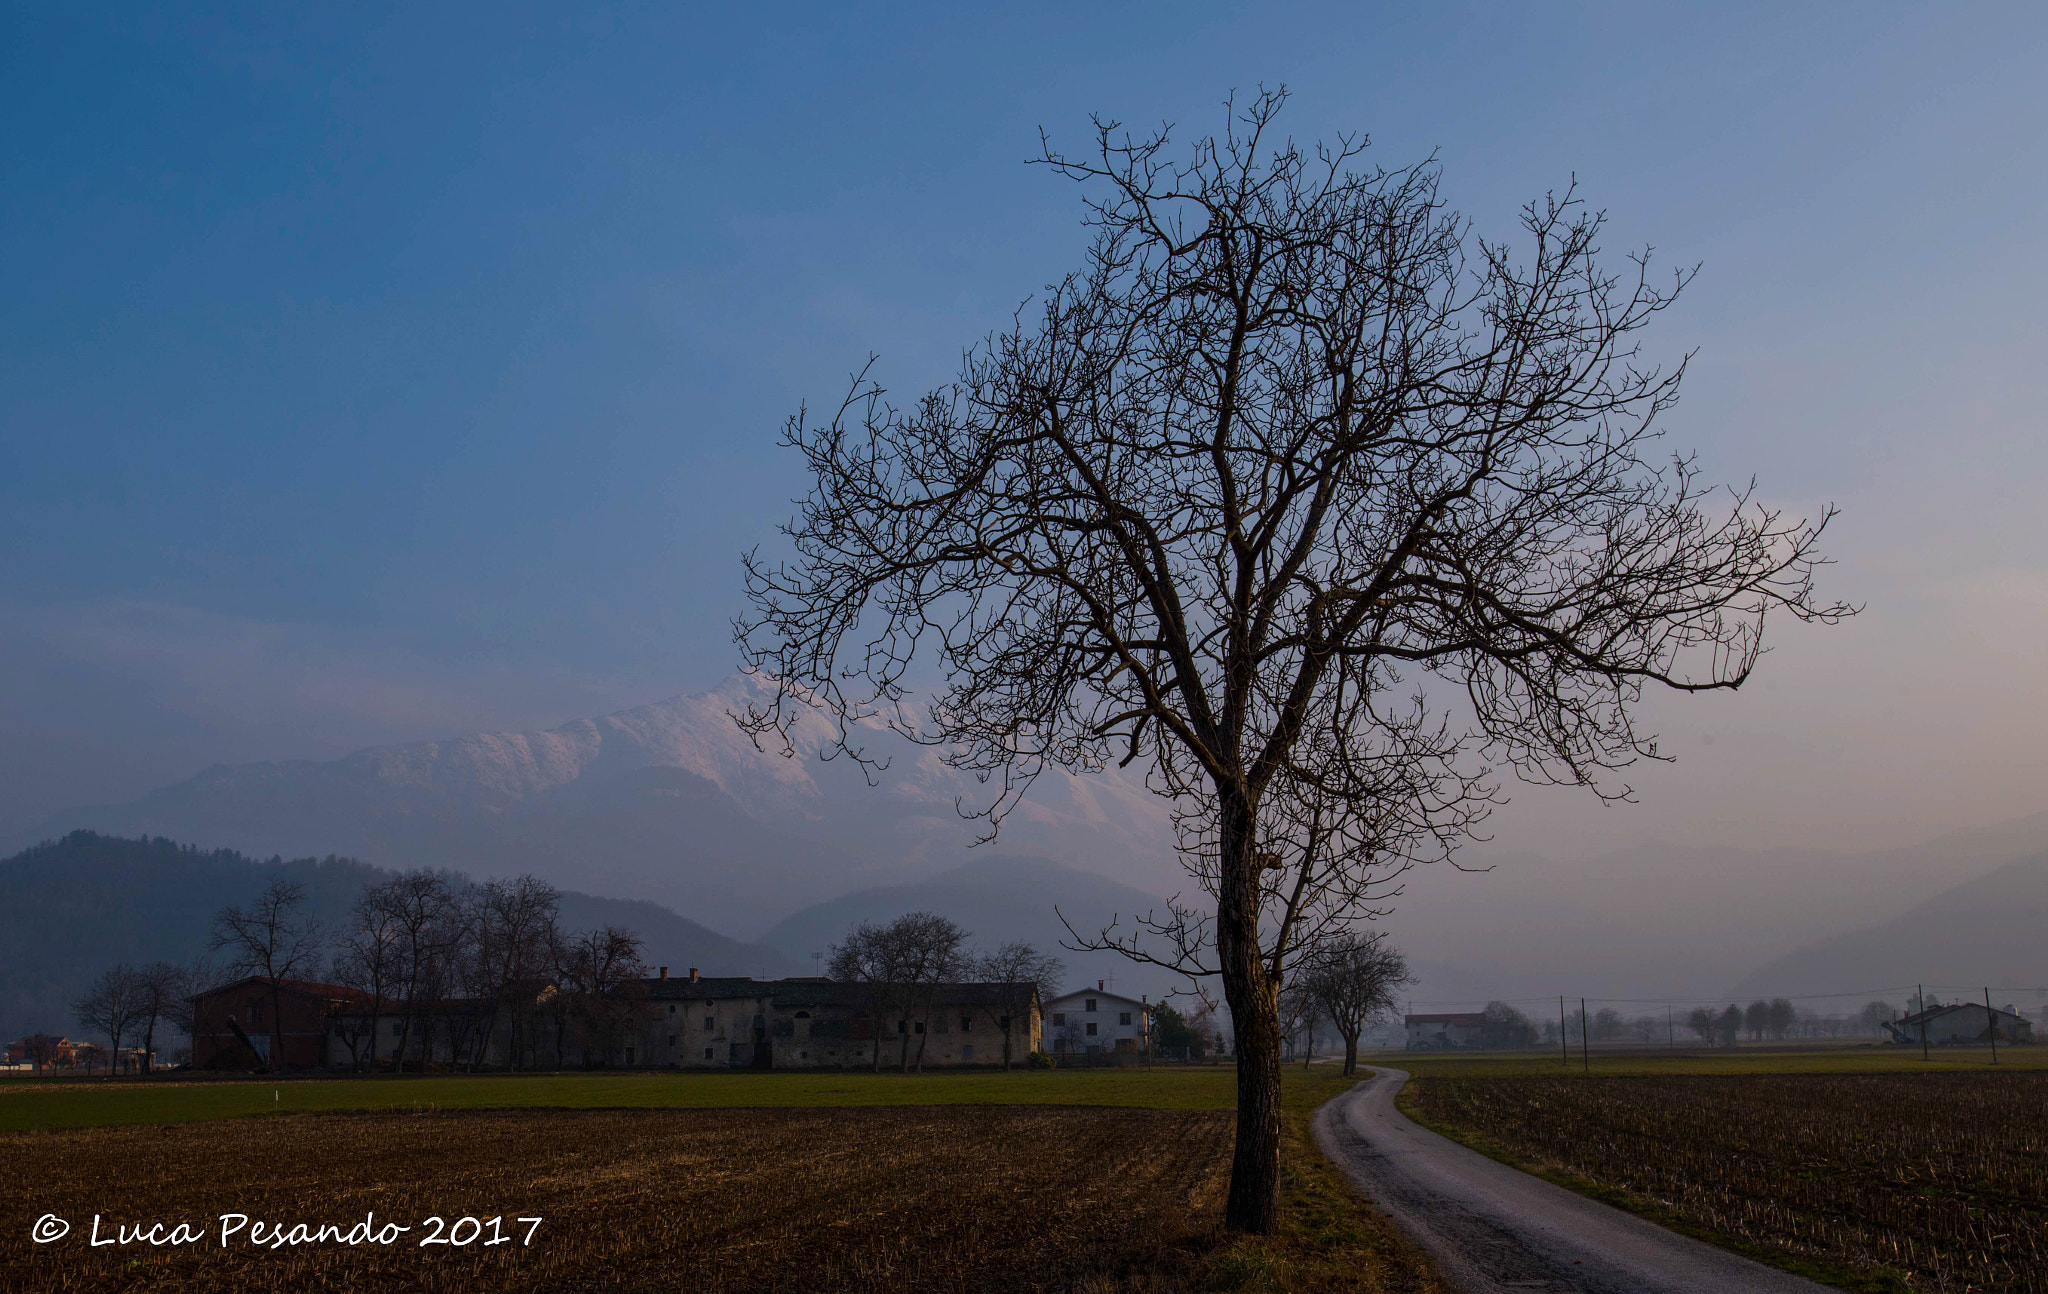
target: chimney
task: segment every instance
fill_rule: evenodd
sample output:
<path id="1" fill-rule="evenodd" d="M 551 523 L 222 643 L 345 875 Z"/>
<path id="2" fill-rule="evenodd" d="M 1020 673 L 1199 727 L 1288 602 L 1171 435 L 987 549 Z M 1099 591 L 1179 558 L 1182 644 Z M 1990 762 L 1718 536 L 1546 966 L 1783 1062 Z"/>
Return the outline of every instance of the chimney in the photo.
<path id="1" fill-rule="evenodd" d="M 1098 991 L 1106 991 L 1104 987 L 1106 981 L 1098 980 Z"/>
<path id="2" fill-rule="evenodd" d="M 699 978 L 699 973 L 698 968 L 693 966 L 689 968 L 689 975 L 691 982 L 696 983 Z"/>
<path id="3" fill-rule="evenodd" d="M 665 965 L 658 968 L 658 978 L 662 980 L 668 979 L 668 969 Z"/>

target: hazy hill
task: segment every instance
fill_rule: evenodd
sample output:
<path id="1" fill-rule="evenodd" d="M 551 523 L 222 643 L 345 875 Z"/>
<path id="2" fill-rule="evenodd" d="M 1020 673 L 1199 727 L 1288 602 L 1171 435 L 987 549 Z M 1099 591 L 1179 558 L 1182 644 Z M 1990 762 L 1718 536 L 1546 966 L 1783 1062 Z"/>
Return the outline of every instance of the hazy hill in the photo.
<path id="1" fill-rule="evenodd" d="M 1120 916 L 1127 930 L 1133 914 L 1165 909 L 1161 898 L 1105 878 L 1039 858 L 992 854 L 937 876 L 914 883 L 861 890 L 798 911 L 771 928 L 761 940 L 791 956 L 808 960 L 812 953 L 826 953 L 855 922 L 884 921 L 909 911 L 924 910 L 947 916 L 972 933 L 974 946 L 988 947 L 1019 938 L 1062 958 L 1068 966 L 1067 986 L 1113 978 L 1120 992 L 1158 996 L 1176 983 L 1164 970 L 1139 966 L 1115 954 L 1075 952 L 1060 945 L 1073 939 L 1059 917 L 1063 913 L 1079 931 L 1094 932 Z"/>
<path id="2" fill-rule="evenodd" d="M 1810 944 L 1762 966 L 1737 984 L 1738 994 L 1783 992 L 1783 985 L 1811 986 L 1823 992 L 1849 992 L 1921 982 L 1950 989 L 2029 989 L 2020 1002 L 2030 1012 L 2048 998 L 2048 852 L 2012 861 L 1982 876 L 1949 889 L 1880 924 Z"/>
<path id="3" fill-rule="evenodd" d="M 392 872 L 350 858 L 259 861 L 232 850 L 200 850 L 160 838 L 122 839 L 80 831 L 0 861 L 0 1038 L 11 1039 L 31 1030 L 75 1031 L 68 1005 L 96 973 L 117 962 L 186 961 L 202 952 L 214 913 L 224 905 L 249 902 L 280 872 L 305 884 L 312 910 L 331 926 L 338 923 L 365 885 L 386 879 Z M 766 946 L 738 943 L 656 904 L 564 891 L 562 914 L 566 926 L 579 929 L 616 922 L 642 934 L 650 964 L 669 964 L 677 973 L 690 964 L 711 973 L 769 975 L 800 973 L 804 967 Z"/>
<path id="4" fill-rule="evenodd" d="M 891 762 L 872 787 L 852 761 L 818 759 L 830 733 L 822 720 L 807 715 L 795 759 L 757 749 L 728 716 L 754 694 L 758 684 L 738 676 L 710 694 L 676 698 L 542 732 L 477 734 L 450 740 L 366 749 L 341 759 L 218 766 L 128 804 L 77 809 L 57 816 L 15 846 L 81 829 L 214 842 L 257 856 L 341 853 L 383 866 L 449 866 L 491 875 L 530 871 L 560 885 L 657 901 L 721 929 L 758 930 L 788 913 L 796 896 L 823 896 L 926 876 L 958 864 L 974 834 L 955 806 L 986 794 L 971 777 L 944 767 L 932 753 L 877 730 L 867 734 L 872 750 Z M 1130 870 L 1171 866 L 1164 808 L 1133 779 L 1113 775 L 1083 778 L 1047 775 L 1003 827 L 1006 847 L 1085 866 Z"/>

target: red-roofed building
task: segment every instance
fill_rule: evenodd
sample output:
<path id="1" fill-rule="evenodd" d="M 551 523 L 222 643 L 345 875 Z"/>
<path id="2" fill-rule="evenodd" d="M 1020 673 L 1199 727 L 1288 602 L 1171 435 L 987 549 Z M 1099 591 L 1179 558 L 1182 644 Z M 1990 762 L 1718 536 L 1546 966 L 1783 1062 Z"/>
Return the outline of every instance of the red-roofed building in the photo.
<path id="1" fill-rule="evenodd" d="M 252 1053 L 258 1066 L 273 1069 L 271 1050 L 281 1045 L 282 1069 L 322 1069 L 332 1063 L 330 1040 L 338 1018 L 368 1013 L 372 1001 L 367 994 L 341 986 L 298 980 L 283 980 L 274 985 L 268 977 L 250 977 L 194 997 L 193 1061 L 196 1067 L 233 1067 Z M 394 1013 L 403 1008 L 387 1000 L 382 1009 Z"/>

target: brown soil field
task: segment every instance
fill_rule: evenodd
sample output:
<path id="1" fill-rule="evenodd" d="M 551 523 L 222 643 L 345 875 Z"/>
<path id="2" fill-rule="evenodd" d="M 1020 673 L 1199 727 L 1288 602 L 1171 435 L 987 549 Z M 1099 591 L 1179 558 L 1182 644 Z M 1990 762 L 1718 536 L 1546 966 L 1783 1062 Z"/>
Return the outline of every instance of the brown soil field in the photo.
<path id="1" fill-rule="evenodd" d="M 41 1291 L 570 1290 L 1141 1291 L 1190 1288 L 1214 1251 L 1232 1136 L 1228 1112 L 1032 1107 L 921 1107 L 867 1109 L 391 1112 L 13 1134 L 1 1137 L 0 1288 Z M 414 1228 L 394 1244 L 253 1246 L 246 1228 L 221 1248 L 219 1215 L 234 1211 L 270 1223 L 351 1226 L 370 1214 Z M 104 1239 L 121 1224 L 192 1222 L 206 1239 L 178 1246 L 88 1244 L 94 1212 Z M 478 1219 L 487 1228 L 468 1245 L 421 1245 L 426 1217 Z M 47 1212 L 73 1224 L 63 1240 L 35 1245 L 29 1230 Z M 529 1246 L 522 1217 L 544 1218 Z M 494 1216 L 506 1243 L 485 1246 Z"/>
<path id="2" fill-rule="evenodd" d="M 1981 1072 L 1932 1074 L 1428 1077 L 1414 1082 L 1402 1100 L 1417 1116 L 1488 1151 L 1593 1193 L 1619 1191 L 1628 1205 L 1661 1220 L 1855 1286 L 1932 1291 L 2048 1291 L 2048 1072 Z"/>

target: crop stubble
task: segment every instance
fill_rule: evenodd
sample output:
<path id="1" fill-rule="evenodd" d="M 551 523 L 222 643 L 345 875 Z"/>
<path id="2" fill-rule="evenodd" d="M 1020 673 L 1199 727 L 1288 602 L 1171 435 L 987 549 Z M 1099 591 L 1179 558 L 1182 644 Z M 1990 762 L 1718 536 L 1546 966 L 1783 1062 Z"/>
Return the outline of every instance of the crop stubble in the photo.
<path id="1" fill-rule="evenodd" d="M 1141 1290 L 1177 1288 L 1215 1239 L 1232 1134 L 1229 1113 L 1030 1107 L 926 1107 L 808 1110 L 513 1111 L 312 1115 L 160 1127 L 105 1128 L 0 1136 L 6 1162 L 35 1168 L 0 1177 L 7 1237 L 0 1239 L 0 1286 L 23 1290 L 247 1291 L 385 1288 L 440 1290 Z M 252 1251 L 247 1245 L 88 1249 L 84 1236 L 95 1211 L 104 1221 L 209 1223 L 228 1210 L 274 1221 L 351 1223 L 373 1209 L 380 1220 L 535 1215 L 546 1219 L 532 1246 L 417 1249 L 417 1228 L 398 1245 Z M 54 1245 L 30 1245 L 27 1228 L 45 1211 L 73 1220 L 73 1234 Z"/>
<path id="2" fill-rule="evenodd" d="M 1513 1154 L 1576 1177 L 1621 1189 L 1674 1213 L 1683 1223 L 1760 1248 L 1848 1270 L 1888 1269 L 1924 1291 L 2048 1292 L 2048 1075 L 2039 1072 L 1937 1074 L 1429 1077 L 1414 1084 L 1411 1100 L 1421 1117 L 1453 1130 L 1475 1132 Z"/>

